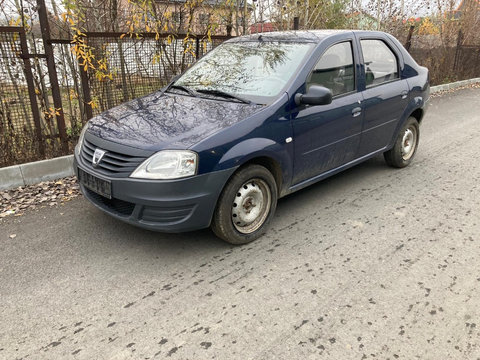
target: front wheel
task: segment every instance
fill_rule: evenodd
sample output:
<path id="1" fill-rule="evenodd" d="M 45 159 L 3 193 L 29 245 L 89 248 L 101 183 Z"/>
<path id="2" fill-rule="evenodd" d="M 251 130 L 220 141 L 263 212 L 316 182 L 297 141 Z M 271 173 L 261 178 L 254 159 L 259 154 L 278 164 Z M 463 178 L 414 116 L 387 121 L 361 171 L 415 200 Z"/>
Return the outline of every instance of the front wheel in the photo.
<path id="1" fill-rule="evenodd" d="M 233 244 L 246 244 L 258 238 L 264 234 L 270 221 L 274 214 L 277 202 L 277 186 L 274 178 L 268 169 L 259 165 L 250 165 L 239 170 L 228 182 L 219 198 L 214 214 L 211 227 L 215 234 L 222 239 Z"/>
<path id="2" fill-rule="evenodd" d="M 407 121 L 400 131 L 392 149 L 384 153 L 384 157 L 388 165 L 393 167 L 402 168 L 408 166 L 412 161 L 418 147 L 419 139 L 419 125 L 417 120 L 413 117 L 409 117 Z"/>

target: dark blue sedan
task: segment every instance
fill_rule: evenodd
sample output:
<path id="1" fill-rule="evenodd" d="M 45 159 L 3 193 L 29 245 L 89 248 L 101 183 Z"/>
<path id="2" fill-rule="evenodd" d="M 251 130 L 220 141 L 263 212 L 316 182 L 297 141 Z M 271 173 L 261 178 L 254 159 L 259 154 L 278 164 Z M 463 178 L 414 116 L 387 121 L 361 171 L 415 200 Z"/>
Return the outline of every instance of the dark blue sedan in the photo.
<path id="1" fill-rule="evenodd" d="M 186 231 L 211 227 L 217 236 L 233 244 L 248 243 L 264 234 L 275 212 L 277 199 L 382 153 L 389 165 L 400 168 L 408 165 L 414 157 L 419 141 L 419 128 L 429 96 L 429 75 L 427 69 L 418 65 L 394 37 L 382 32 L 348 31 L 299 31 L 258 34 L 231 39 L 207 54 L 177 79 L 160 91 L 126 103 L 101 114 L 90 121 L 83 130 L 75 152 L 75 168 L 83 194 L 98 208 L 119 219 L 147 229 L 169 232 Z"/>

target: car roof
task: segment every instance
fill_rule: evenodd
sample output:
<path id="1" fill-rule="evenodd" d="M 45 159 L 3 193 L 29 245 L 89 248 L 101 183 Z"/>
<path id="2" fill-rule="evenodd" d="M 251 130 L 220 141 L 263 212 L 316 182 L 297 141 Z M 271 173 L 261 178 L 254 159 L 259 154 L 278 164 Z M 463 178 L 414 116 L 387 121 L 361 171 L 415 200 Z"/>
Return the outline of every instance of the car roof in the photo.
<path id="1" fill-rule="evenodd" d="M 321 41 L 325 38 L 334 35 L 345 33 L 351 33 L 355 31 L 351 30 L 325 30 L 311 30 L 289 31 L 267 32 L 248 35 L 233 38 L 227 41 L 230 42 L 236 42 L 257 41 L 261 40 L 266 41 L 283 41 L 290 42 L 288 41 L 303 42 L 312 42 L 317 43 Z"/>

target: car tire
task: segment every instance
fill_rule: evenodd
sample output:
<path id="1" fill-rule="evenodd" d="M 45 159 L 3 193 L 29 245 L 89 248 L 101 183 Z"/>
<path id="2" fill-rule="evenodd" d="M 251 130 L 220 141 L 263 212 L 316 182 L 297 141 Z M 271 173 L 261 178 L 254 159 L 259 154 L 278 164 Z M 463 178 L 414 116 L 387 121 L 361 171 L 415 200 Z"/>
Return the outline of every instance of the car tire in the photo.
<path id="1" fill-rule="evenodd" d="M 273 176 L 269 170 L 262 166 L 258 165 L 248 165 L 235 173 L 230 179 L 220 195 L 213 217 L 211 227 L 214 233 L 220 238 L 232 244 L 246 244 L 262 236 L 266 231 L 270 221 L 275 213 L 278 196 L 277 185 Z"/>
<path id="2" fill-rule="evenodd" d="M 417 119 L 413 117 L 409 117 L 405 124 L 399 132 L 398 136 L 392 149 L 384 153 L 384 157 L 387 164 L 393 167 L 400 168 L 406 167 L 412 162 L 417 150 L 419 142 L 419 125 Z"/>

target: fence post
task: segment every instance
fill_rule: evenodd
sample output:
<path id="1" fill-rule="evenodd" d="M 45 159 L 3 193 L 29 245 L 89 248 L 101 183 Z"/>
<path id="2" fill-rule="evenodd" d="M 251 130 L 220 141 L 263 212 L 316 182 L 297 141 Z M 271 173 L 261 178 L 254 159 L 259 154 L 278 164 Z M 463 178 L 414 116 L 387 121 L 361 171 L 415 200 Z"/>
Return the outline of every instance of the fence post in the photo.
<path id="1" fill-rule="evenodd" d="M 293 30 L 299 30 L 299 17 L 297 16 L 293 18 Z"/>
<path id="2" fill-rule="evenodd" d="M 87 70 L 86 72 L 84 68 L 79 62 L 80 77 L 83 96 L 83 99 L 85 114 L 81 114 L 86 118 L 83 120 L 87 121 L 93 117 L 92 104 L 91 94 L 89 84 L 88 75 Z"/>
<path id="3" fill-rule="evenodd" d="M 414 25 L 411 25 L 409 29 L 409 31 L 405 45 L 405 49 L 408 51 L 410 50 L 411 44 L 411 40 L 415 27 Z"/>
<path id="4" fill-rule="evenodd" d="M 28 49 L 27 41 L 24 28 L 22 26 L 19 30 L 21 49 L 22 53 L 22 57 L 24 64 L 24 72 L 28 90 L 30 103 L 35 127 L 35 132 L 37 139 L 39 152 L 42 158 L 45 156 L 45 144 L 43 139 L 41 126 L 40 115 L 37 101 L 35 92 L 35 88 Z"/>
<path id="5" fill-rule="evenodd" d="M 44 0 L 37 0 L 37 5 L 41 29 L 44 48 L 46 57 L 47 65 L 55 110 L 58 129 L 62 147 L 63 154 L 67 154 L 69 150 L 68 146 L 64 114 L 61 98 L 60 89 L 55 64 L 53 48 L 51 41 L 50 31 L 47 14 L 47 9 Z"/>
<path id="6" fill-rule="evenodd" d="M 461 28 L 458 33 L 457 41 L 454 59 L 453 69 L 454 71 L 458 69 L 460 60 L 460 54 L 462 46 L 463 38 L 463 34 Z"/>
<path id="7" fill-rule="evenodd" d="M 196 58 L 195 60 L 197 61 L 199 57 L 199 53 L 201 52 L 199 52 L 200 48 L 199 50 L 200 45 L 200 41 L 198 37 L 198 35 L 195 40 L 196 45 L 195 54 L 195 58 Z"/>

